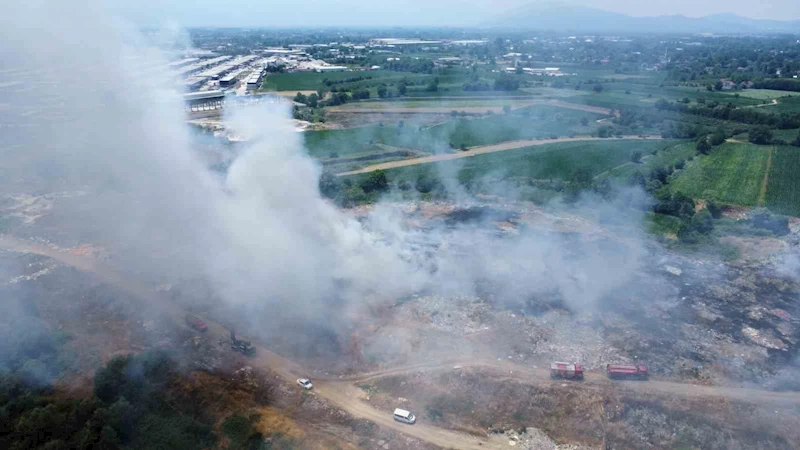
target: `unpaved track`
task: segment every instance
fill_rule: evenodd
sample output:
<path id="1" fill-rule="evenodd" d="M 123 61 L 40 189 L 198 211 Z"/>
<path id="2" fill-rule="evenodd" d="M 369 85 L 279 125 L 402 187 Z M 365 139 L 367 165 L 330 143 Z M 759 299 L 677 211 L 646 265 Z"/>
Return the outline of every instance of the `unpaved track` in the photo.
<path id="1" fill-rule="evenodd" d="M 725 398 L 738 401 L 789 406 L 800 406 L 800 392 L 776 392 L 750 388 L 700 385 L 653 379 L 645 382 L 639 381 L 612 381 L 602 372 L 587 372 L 583 384 L 602 386 L 610 386 L 642 393 L 663 394 L 692 398 Z M 385 377 L 424 372 L 436 372 L 454 370 L 460 370 L 464 368 L 479 368 L 495 373 L 497 377 L 533 383 L 551 382 L 548 369 L 521 366 L 511 362 L 486 359 L 469 359 L 461 360 L 456 359 L 448 361 L 442 361 L 389 368 L 360 375 L 340 378 L 340 380 L 355 384 Z"/>
<path id="2" fill-rule="evenodd" d="M 540 139 L 509 141 L 498 144 L 483 146 L 472 147 L 465 151 L 460 151 L 456 153 L 449 153 L 377 164 L 351 171 L 343 172 L 336 175 L 343 176 L 367 173 L 378 170 L 386 170 L 395 168 L 470 157 L 476 155 L 518 149 L 527 147 L 543 145 L 562 142 L 572 142 L 595 141 L 603 140 L 612 142 L 616 140 L 661 140 L 661 136 L 638 136 L 628 135 L 621 138 L 577 137 L 571 138 L 567 137 L 552 139 Z"/>
<path id="3" fill-rule="evenodd" d="M 449 361 L 440 361 L 396 367 L 350 377 L 316 377 L 314 392 L 355 417 L 365 419 L 440 447 L 473 450 L 508 448 L 504 439 L 492 439 L 459 433 L 420 423 L 411 426 L 393 421 L 390 411 L 377 410 L 362 400 L 362 392 L 353 384 L 382 377 L 425 371 L 459 370 L 464 367 L 477 367 L 496 372 L 497 379 L 511 379 L 529 383 L 550 383 L 548 370 L 520 366 L 506 361 L 470 359 L 460 361 L 456 359 Z M 638 392 L 675 395 L 690 398 L 725 398 L 742 401 L 793 406 L 800 405 L 800 392 L 775 392 L 744 388 L 693 385 L 659 380 L 644 382 L 611 382 L 602 373 L 587 373 L 584 383 L 588 387 L 613 386 Z M 96 263 L 93 259 L 79 256 L 43 245 L 0 234 L 0 248 L 16 252 L 38 254 L 52 258 L 64 264 L 95 275 L 103 281 L 114 285 L 151 304 L 156 303 L 181 323 L 184 311 L 171 302 L 159 300 L 157 293 L 145 286 L 124 278 L 114 271 Z M 255 368 L 273 371 L 290 382 L 307 373 L 300 365 L 257 345 L 257 355 L 251 358 L 243 358 L 243 362 Z M 229 330 L 215 321 L 205 318 L 209 329 L 207 333 L 209 339 L 227 338 Z"/>
<path id="4" fill-rule="evenodd" d="M 460 107 L 456 106 L 444 107 L 439 107 L 435 106 L 435 101 L 429 100 L 432 106 L 407 107 L 391 106 L 391 102 L 379 103 L 371 104 L 367 102 L 354 104 L 350 106 L 331 107 L 326 111 L 332 113 L 375 114 L 448 114 L 455 110 L 460 112 L 463 111 L 469 113 L 485 113 L 488 109 L 497 112 L 502 111 L 502 107 L 495 107 L 491 106 L 481 107 L 470 106 Z M 611 115 L 611 109 L 580 104 L 570 103 L 557 100 L 532 100 L 528 101 L 520 101 L 516 104 L 511 106 L 513 110 L 530 106 L 547 105 L 593 113 L 607 115 Z"/>
<path id="5" fill-rule="evenodd" d="M 365 419 L 440 447 L 473 450 L 483 449 L 506 448 L 506 443 L 442 429 L 424 424 L 406 425 L 393 420 L 391 411 L 381 411 L 362 401 L 357 388 L 347 381 L 315 381 L 315 388 L 314 392 L 355 417 Z M 0 249 L 21 253 L 34 253 L 51 258 L 66 265 L 97 276 L 100 280 L 115 286 L 141 299 L 151 305 L 159 307 L 179 323 L 183 323 L 184 311 L 171 302 L 159 301 L 157 293 L 152 289 L 130 280 L 126 280 L 117 273 L 98 264 L 92 259 L 79 256 L 30 241 L 17 239 L 11 236 L 0 234 Z M 307 371 L 296 363 L 255 344 L 257 351 L 256 356 L 249 358 L 243 358 L 243 363 L 257 369 L 268 370 L 278 374 L 290 383 L 294 383 L 297 378 L 307 375 Z M 208 329 L 206 335 L 209 340 L 227 339 L 229 331 L 222 325 L 204 316 Z"/>

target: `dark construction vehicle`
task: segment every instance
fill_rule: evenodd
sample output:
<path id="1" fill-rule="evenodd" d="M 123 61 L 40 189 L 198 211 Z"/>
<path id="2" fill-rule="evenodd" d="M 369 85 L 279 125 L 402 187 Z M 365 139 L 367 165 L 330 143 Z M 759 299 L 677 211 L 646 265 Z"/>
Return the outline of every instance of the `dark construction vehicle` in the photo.
<path id="1" fill-rule="evenodd" d="M 550 364 L 550 375 L 552 379 L 562 378 L 567 379 L 584 380 L 584 374 L 582 366 L 578 364 L 573 364 L 561 362 L 555 362 Z"/>
<path id="2" fill-rule="evenodd" d="M 610 379 L 624 379 L 647 380 L 649 376 L 648 369 L 645 365 L 627 365 L 607 364 L 607 373 Z"/>
<path id="3" fill-rule="evenodd" d="M 231 349 L 239 352 L 247 356 L 251 356 L 255 355 L 256 351 L 252 345 L 250 341 L 242 340 L 236 338 L 234 331 L 231 331 Z"/>

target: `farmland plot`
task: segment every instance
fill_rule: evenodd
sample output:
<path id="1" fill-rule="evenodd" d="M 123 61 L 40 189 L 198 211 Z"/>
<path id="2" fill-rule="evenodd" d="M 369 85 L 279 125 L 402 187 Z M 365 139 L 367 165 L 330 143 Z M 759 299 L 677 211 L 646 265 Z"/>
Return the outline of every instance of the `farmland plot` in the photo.
<path id="1" fill-rule="evenodd" d="M 710 199 L 732 204 L 749 206 L 757 204 L 763 180 L 766 173 L 769 154 L 772 147 L 733 143 L 726 143 L 716 148 L 710 155 L 699 157 L 687 164 L 687 168 L 671 182 L 672 189 L 683 193 L 695 198 Z"/>
<path id="2" fill-rule="evenodd" d="M 778 147 L 773 155 L 773 161 L 770 172 L 766 196 L 766 206 L 774 212 L 800 217 L 800 148 L 784 146 L 786 147 Z"/>

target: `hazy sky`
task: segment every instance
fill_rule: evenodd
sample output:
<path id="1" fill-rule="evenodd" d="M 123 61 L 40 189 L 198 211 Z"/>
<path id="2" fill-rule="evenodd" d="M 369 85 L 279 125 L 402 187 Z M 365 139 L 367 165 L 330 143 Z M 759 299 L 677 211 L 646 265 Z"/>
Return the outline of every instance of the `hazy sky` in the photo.
<path id="1" fill-rule="evenodd" d="M 406 0 L 399 2 L 385 2 L 373 0 L 166 0 L 108 0 L 121 6 L 125 13 L 142 21 L 154 21 L 173 20 L 184 26 L 290 26 L 307 25 L 311 26 L 370 25 L 382 26 L 435 25 L 471 25 L 484 23 L 493 16 L 505 14 L 522 5 L 543 2 L 520 0 Z M 718 13 L 733 13 L 752 18 L 785 20 L 800 19 L 800 0 L 680 0 L 639 2 L 628 0 L 574 0 L 572 4 L 641 16 L 671 14 L 680 14 L 694 17 Z"/>

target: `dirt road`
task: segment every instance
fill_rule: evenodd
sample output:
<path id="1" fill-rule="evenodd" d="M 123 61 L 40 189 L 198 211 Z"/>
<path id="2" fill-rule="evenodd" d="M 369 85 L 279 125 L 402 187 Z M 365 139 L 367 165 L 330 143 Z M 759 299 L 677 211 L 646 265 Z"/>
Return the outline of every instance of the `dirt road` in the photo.
<path id="1" fill-rule="evenodd" d="M 778 392 L 739 387 L 697 385 L 654 379 L 645 382 L 635 381 L 611 381 L 603 372 L 587 372 L 585 376 L 585 384 L 614 387 L 643 393 L 664 394 L 690 398 L 725 398 L 738 401 L 793 406 L 800 405 L 800 392 Z M 380 378 L 414 373 L 459 370 L 470 367 L 494 372 L 498 378 L 512 379 L 533 384 L 551 382 L 548 368 L 534 368 L 522 366 L 507 361 L 473 359 L 455 360 L 443 361 L 395 367 L 339 379 L 352 384 L 357 384 Z"/>
<path id="2" fill-rule="evenodd" d="M 500 448 L 506 448 L 508 444 L 501 439 L 473 436 L 442 429 L 423 423 L 407 425 L 394 421 L 390 411 L 377 410 L 362 400 L 363 393 L 353 384 L 381 377 L 424 371 L 459 370 L 464 367 L 479 367 L 495 372 L 499 379 L 514 379 L 529 383 L 550 383 L 548 370 L 521 366 L 505 361 L 472 359 L 468 360 L 439 361 L 391 368 L 350 377 L 316 377 L 314 395 L 318 395 L 358 418 L 365 419 L 440 447 L 472 450 Z M 609 385 L 638 392 L 667 394 L 692 398 L 725 398 L 743 401 L 794 406 L 800 405 L 800 392 L 775 392 L 744 388 L 694 385 L 658 380 L 646 382 L 611 382 L 601 373 L 587 373 L 584 383 L 587 387 Z M 76 255 L 63 250 L 6 235 L 0 235 L 0 248 L 14 252 L 38 254 L 52 258 L 64 264 L 95 275 L 103 281 L 114 285 L 151 304 L 156 303 L 181 323 L 184 311 L 170 302 L 158 301 L 157 293 L 148 287 L 124 278 L 117 273 L 89 258 Z M 292 383 L 296 378 L 307 375 L 307 371 L 294 362 L 256 344 L 257 355 L 242 361 L 254 368 L 273 371 Z M 205 318 L 208 326 L 208 339 L 227 339 L 228 329 L 215 321 Z"/>
<path id="3" fill-rule="evenodd" d="M 502 107 L 485 106 L 468 106 L 462 107 L 456 106 L 436 107 L 434 101 L 430 101 L 433 106 L 405 107 L 392 106 L 392 102 L 371 103 L 366 102 L 354 103 L 349 106 L 330 107 L 326 111 L 330 113 L 375 114 L 385 113 L 390 114 L 448 114 L 455 110 L 475 114 L 482 114 L 490 110 L 494 112 L 502 112 Z M 512 106 L 512 110 L 530 106 L 546 105 L 606 115 L 611 115 L 611 109 L 571 103 L 557 100 L 532 100 L 528 101 L 522 101 Z"/>
<path id="4" fill-rule="evenodd" d="M 627 135 L 619 138 L 577 137 L 572 138 L 566 137 L 554 139 L 541 139 L 509 141 L 498 144 L 484 146 L 472 147 L 465 151 L 461 151 L 454 153 L 442 154 L 418 158 L 395 161 L 368 166 L 360 169 L 340 173 L 336 176 L 344 176 L 367 173 L 378 170 L 384 170 L 434 162 L 451 160 L 469 157 L 476 155 L 511 150 L 554 143 L 565 142 L 571 142 L 594 141 L 602 140 L 611 141 L 622 139 L 649 140 L 658 140 L 663 139 L 659 136 L 646 136 L 642 137 L 638 136 Z"/>
<path id="5" fill-rule="evenodd" d="M 393 420 L 391 412 L 378 410 L 362 401 L 358 390 L 348 381 L 315 381 L 315 393 L 356 417 L 361 418 L 441 447 L 473 450 L 501 448 L 501 442 L 446 430 L 423 424 L 407 425 Z M 160 307 L 178 323 L 183 323 L 183 318 L 186 312 L 169 302 L 158 301 L 156 291 L 132 281 L 123 279 L 119 274 L 97 263 L 92 259 L 74 255 L 64 250 L 0 234 L 0 249 L 21 253 L 33 253 L 51 258 L 63 264 L 94 275 L 104 282 L 111 284 L 144 301 L 151 305 Z M 269 370 L 280 375 L 288 382 L 294 383 L 297 378 L 307 375 L 307 371 L 294 362 L 270 351 L 262 346 L 255 345 L 256 355 L 250 358 L 243 357 L 243 362 L 256 369 Z M 208 328 L 206 335 L 209 340 L 227 339 L 230 331 L 222 325 L 203 316 Z"/>

